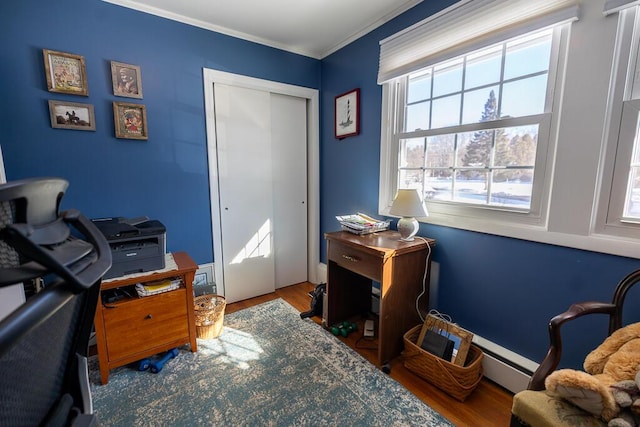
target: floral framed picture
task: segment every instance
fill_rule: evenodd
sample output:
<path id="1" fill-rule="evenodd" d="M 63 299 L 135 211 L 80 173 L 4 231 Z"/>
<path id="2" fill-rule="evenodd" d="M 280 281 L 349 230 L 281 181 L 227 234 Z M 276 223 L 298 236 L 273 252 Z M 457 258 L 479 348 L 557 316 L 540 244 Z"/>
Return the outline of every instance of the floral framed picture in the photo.
<path id="1" fill-rule="evenodd" d="M 44 63 L 48 90 L 51 92 L 88 96 L 88 88 L 85 61 L 83 56 L 67 53 L 43 49 Z"/>
<path id="2" fill-rule="evenodd" d="M 139 66 L 113 61 L 111 61 L 111 70 L 113 90 L 114 95 L 118 96 L 143 99 L 141 79 L 141 72 Z"/>
<path id="3" fill-rule="evenodd" d="M 52 128 L 93 131 L 96 131 L 94 109 L 93 105 L 80 103 L 48 100 L 51 124 Z"/>
<path id="4" fill-rule="evenodd" d="M 359 115 L 360 93 L 360 88 L 355 89 L 335 97 L 335 115 L 334 120 L 335 138 L 341 139 L 359 134 L 360 130 Z"/>
<path id="5" fill-rule="evenodd" d="M 113 102 L 115 130 L 115 136 L 118 138 L 131 139 L 148 140 L 146 109 L 144 105 L 118 102 Z"/>

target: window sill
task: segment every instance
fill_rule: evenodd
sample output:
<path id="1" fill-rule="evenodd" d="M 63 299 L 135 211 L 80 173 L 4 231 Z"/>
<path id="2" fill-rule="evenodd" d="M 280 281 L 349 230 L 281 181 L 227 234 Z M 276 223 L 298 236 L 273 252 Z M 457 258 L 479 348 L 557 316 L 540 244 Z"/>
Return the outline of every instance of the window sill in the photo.
<path id="1" fill-rule="evenodd" d="M 418 221 L 422 223 L 442 226 L 483 233 L 512 238 L 547 244 L 562 246 L 577 249 L 633 258 L 640 259 L 640 240 L 601 234 L 582 235 L 563 233 L 551 231 L 540 225 L 524 224 L 513 224 L 495 221 L 474 219 L 470 220 L 466 218 L 447 216 L 431 216 Z"/>

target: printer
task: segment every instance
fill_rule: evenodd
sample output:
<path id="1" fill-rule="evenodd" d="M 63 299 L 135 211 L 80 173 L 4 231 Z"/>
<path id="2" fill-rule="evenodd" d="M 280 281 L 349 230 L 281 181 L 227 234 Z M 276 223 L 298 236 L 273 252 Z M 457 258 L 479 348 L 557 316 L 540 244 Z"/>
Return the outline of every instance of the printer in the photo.
<path id="1" fill-rule="evenodd" d="M 92 219 L 93 222 L 106 238 L 110 246 L 112 254 L 112 266 L 105 274 L 103 278 L 107 279 L 130 274 L 158 270 L 165 268 L 166 239 L 166 228 L 161 222 L 144 217 L 128 219 L 121 217 L 109 218 Z"/>

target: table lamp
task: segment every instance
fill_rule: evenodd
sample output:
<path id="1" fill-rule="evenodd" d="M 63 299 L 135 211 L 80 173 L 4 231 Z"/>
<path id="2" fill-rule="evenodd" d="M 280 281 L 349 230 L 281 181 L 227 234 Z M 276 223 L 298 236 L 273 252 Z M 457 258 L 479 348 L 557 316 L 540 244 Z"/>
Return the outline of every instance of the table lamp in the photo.
<path id="1" fill-rule="evenodd" d="M 419 224 L 415 217 L 424 217 L 428 216 L 428 212 L 417 190 L 415 189 L 400 189 L 397 192 L 389 212 L 390 215 L 403 217 L 398 220 L 397 227 L 399 233 L 402 241 L 413 241 L 415 235 L 419 229 Z"/>

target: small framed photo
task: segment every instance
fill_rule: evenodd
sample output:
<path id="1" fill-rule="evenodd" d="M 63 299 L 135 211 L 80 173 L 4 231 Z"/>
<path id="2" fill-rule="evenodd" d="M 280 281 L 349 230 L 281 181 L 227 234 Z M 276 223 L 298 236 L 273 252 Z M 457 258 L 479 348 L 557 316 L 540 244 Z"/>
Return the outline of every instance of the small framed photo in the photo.
<path id="1" fill-rule="evenodd" d="M 95 131 L 95 118 L 93 105 L 80 103 L 48 100 L 51 124 L 52 128 L 80 130 Z"/>
<path id="2" fill-rule="evenodd" d="M 143 99 L 141 79 L 141 72 L 139 66 L 112 61 L 111 62 L 111 71 L 114 96 L 118 96 Z"/>
<path id="3" fill-rule="evenodd" d="M 216 294 L 217 290 L 215 282 L 213 278 L 213 264 L 209 263 L 209 264 L 200 265 L 194 276 L 193 287 L 194 292 L 196 297 L 203 294 Z"/>
<path id="4" fill-rule="evenodd" d="M 115 130 L 115 136 L 118 138 L 131 139 L 146 140 L 148 139 L 146 109 L 144 105 L 118 102 L 113 102 Z"/>
<path id="5" fill-rule="evenodd" d="M 43 49 L 44 63 L 48 89 L 51 92 L 88 96 L 88 88 L 84 56 L 67 53 Z"/>
<path id="6" fill-rule="evenodd" d="M 337 96 L 335 98 L 335 115 L 334 120 L 335 138 L 341 139 L 359 134 L 360 130 L 359 115 L 360 93 L 360 89 L 358 88 Z"/>
<path id="7" fill-rule="evenodd" d="M 422 346 L 423 341 L 429 330 L 433 331 L 450 339 L 453 343 L 453 351 L 452 358 L 450 362 L 459 366 L 464 366 L 466 359 L 473 337 L 472 333 L 442 318 L 430 313 L 427 316 L 417 340 L 416 345 Z"/>

